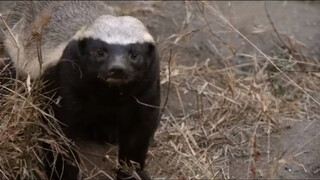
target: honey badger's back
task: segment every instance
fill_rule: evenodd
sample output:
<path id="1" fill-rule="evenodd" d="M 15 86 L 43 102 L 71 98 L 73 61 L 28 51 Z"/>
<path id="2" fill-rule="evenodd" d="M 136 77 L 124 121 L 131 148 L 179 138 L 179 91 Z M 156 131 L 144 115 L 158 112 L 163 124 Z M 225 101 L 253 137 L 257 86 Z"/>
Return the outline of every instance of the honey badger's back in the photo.
<path id="1" fill-rule="evenodd" d="M 8 34 L 5 42 L 5 46 L 17 69 L 21 71 L 25 74 L 30 74 L 34 79 L 39 77 L 40 67 L 38 62 L 37 47 L 37 32 L 42 34 L 41 35 L 42 62 L 43 60 L 42 71 L 57 63 L 61 55 L 63 50 L 72 36 L 83 27 L 93 22 L 98 17 L 102 15 L 109 14 L 114 15 L 114 11 L 102 2 L 61 2 L 51 1 L 47 2 L 27 1 L 22 2 L 17 2 L 12 10 L 8 19 L 8 23 L 19 45 L 19 59 L 18 57 L 16 45 Z M 44 28 L 42 32 L 40 27 Z"/>

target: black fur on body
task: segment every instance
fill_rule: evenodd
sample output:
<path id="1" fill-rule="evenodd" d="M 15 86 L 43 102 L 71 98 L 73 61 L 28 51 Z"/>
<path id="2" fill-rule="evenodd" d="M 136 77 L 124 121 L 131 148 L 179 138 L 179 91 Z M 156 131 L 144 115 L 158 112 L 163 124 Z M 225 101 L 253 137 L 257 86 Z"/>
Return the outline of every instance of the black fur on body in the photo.
<path id="1" fill-rule="evenodd" d="M 149 43 L 121 45 L 115 44 L 108 44 L 102 41 L 89 38 L 81 40 L 73 40 L 67 45 L 59 62 L 55 67 L 48 71 L 46 77 L 50 82 L 54 82 L 54 86 L 59 89 L 57 95 L 62 97 L 60 104 L 55 106 L 55 113 L 57 118 L 67 126 L 63 128 L 68 137 L 75 140 L 79 138 L 100 142 L 118 143 L 119 147 L 119 162 L 125 162 L 128 166 L 130 161 L 138 162 L 140 166 L 136 171 L 141 175 L 143 179 L 149 179 L 148 175 L 144 174 L 143 170 L 150 139 L 152 138 L 158 124 L 159 116 L 160 95 L 159 88 L 159 64 L 155 46 Z M 119 172 L 117 179 L 124 175 Z M 72 167 L 69 171 L 73 172 Z"/>

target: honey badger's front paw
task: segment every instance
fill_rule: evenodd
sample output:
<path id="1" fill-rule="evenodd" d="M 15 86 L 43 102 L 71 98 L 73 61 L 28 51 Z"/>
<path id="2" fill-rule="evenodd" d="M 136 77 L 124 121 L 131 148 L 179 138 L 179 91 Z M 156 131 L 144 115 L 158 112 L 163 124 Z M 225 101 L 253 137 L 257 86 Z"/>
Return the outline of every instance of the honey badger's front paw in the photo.
<path id="1" fill-rule="evenodd" d="M 142 180 L 151 180 L 151 177 L 150 177 L 148 172 L 144 170 L 136 170 L 137 173 Z"/>
<path id="2" fill-rule="evenodd" d="M 139 179 L 144 180 L 151 180 L 151 179 L 148 172 L 143 170 L 137 170 L 131 173 L 131 174 L 124 170 L 120 169 L 117 172 L 117 178 L 115 179 L 120 180 L 141 180 Z"/>

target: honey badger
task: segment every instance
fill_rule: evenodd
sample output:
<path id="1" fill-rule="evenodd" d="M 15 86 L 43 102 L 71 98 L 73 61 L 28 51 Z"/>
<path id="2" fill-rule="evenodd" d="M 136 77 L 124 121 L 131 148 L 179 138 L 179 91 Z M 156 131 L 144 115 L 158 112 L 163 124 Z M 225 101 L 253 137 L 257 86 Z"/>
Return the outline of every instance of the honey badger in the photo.
<path id="1" fill-rule="evenodd" d="M 18 2 L 15 7 L 9 24 L 19 45 L 19 58 L 13 41 L 9 35 L 5 42 L 5 46 L 16 68 L 20 73 L 29 75 L 34 79 L 40 78 L 43 73 L 43 78 L 53 84 L 49 87 L 57 90 L 57 96 L 62 97 L 61 101 L 54 106 L 56 118 L 64 124 L 63 129 L 66 135 L 72 139 L 86 139 L 92 141 L 118 143 L 119 147 L 118 157 L 120 164 L 130 165 L 131 160 L 140 164 L 136 171 L 144 179 L 149 179 L 147 173 L 143 171 L 147 152 L 150 140 L 153 136 L 159 122 L 159 111 L 158 107 L 160 103 L 159 80 L 159 62 L 157 56 L 156 46 L 153 38 L 139 19 L 127 16 L 116 17 L 110 8 L 99 2 Z M 39 22 L 44 14 L 50 17 L 42 32 L 42 64 L 40 68 L 37 52 L 36 39 L 32 37 L 33 32 L 32 27 Z M 64 171 L 60 172 L 65 179 L 75 179 L 79 171 L 76 167 L 66 166 Z M 117 179 L 127 178 L 128 174 L 118 171 Z"/>

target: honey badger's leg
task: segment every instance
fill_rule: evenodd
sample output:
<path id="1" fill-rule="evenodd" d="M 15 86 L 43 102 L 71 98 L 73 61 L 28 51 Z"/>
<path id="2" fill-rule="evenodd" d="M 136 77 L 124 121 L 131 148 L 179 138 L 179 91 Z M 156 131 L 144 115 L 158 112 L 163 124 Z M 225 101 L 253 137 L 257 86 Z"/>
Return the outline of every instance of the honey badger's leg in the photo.
<path id="1" fill-rule="evenodd" d="M 149 143 L 153 136 L 155 131 L 158 124 L 159 114 L 159 109 L 154 107 L 149 107 L 145 105 L 140 104 L 134 99 L 135 107 L 139 107 L 137 109 L 133 108 L 131 113 L 124 113 L 125 115 L 121 118 L 125 118 L 128 120 L 124 120 L 125 123 L 121 124 L 119 130 L 119 160 L 120 164 L 125 165 L 123 164 L 129 165 L 131 160 L 138 163 L 139 167 L 135 170 L 142 179 L 151 179 L 148 174 L 148 173 L 144 171 L 145 159 L 146 159 Z M 153 88 L 146 92 L 147 96 L 138 100 L 151 105 L 159 106 L 159 93 L 158 88 Z M 125 176 L 120 170 L 118 173 L 118 179 L 124 178 Z M 127 110 L 123 112 L 127 112 Z"/>
<path id="2" fill-rule="evenodd" d="M 55 156 L 51 149 L 49 144 L 44 144 L 45 149 L 46 147 L 48 148 L 45 165 L 46 173 L 47 178 L 51 180 L 67 180 L 72 179 L 76 180 L 81 178 L 80 170 L 75 163 L 75 160 L 70 156 L 76 156 L 77 161 L 79 161 L 79 159 L 78 155 L 74 152 L 69 151 L 67 154 L 71 157 L 67 157 L 61 153 L 57 153 L 57 156 Z"/>
<path id="3" fill-rule="evenodd" d="M 147 117 L 141 120 L 141 121 L 131 125 L 131 127 L 127 126 L 120 128 L 119 137 L 119 160 L 120 164 L 126 163 L 126 165 L 129 165 L 131 161 L 137 162 L 140 167 L 137 169 L 137 173 L 141 176 L 140 171 L 142 172 L 144 168 L 146 156 L 148 150 L 149 142 L 153 135 L 156 125 L 154 122 L 157 117 L 157 113 L 151 110 L 151 112 L 142 113 L 138 116 L 143 116 Z M 148 179 L 151 177 L 140 177 L 143 179 Z"/>
<path id="4" fill-rule="evenodd" d="M 80 160 L 79 156 L 75 150 L 72 149 L 75 147 L 71 144 L 62 144 L 59 146 L 67 152 L 63 153 L 55 150 L 51 145 L 47 143 L 43 143 L 43 147 L 45 151 L 46 155 L 45 168 L 47 178 L 53 180 L 59 180 L 80 179 L 81 177 L 79 166 Z M 47 97 L 52 97 L 53 100 L 57 100 L 59 98 L 59 94 L 57 94 L 55 90 L 59 88 L 59 85 L 57 81 L 57 67 L 53 67 L 48 69 L 44 75 L 43 79 L 46 93 Z M 62 120 L 61 116 L 64 112 L 60 105 L 61 102 L 57 103 L 57 104 L 52 102 L 49 107 L 53 109 L 55 116 L 58 120 Z M 50 109 L 46 109 L 47 112 L 50 112 Z M 60 128 L 65 128 L 65 125 Z"/>

